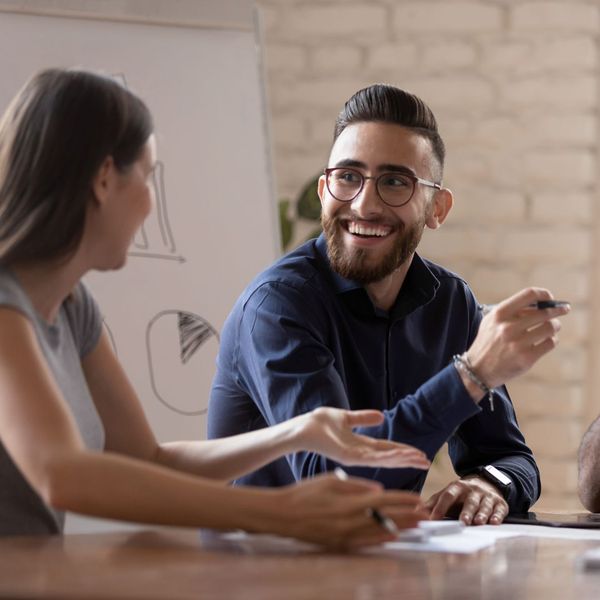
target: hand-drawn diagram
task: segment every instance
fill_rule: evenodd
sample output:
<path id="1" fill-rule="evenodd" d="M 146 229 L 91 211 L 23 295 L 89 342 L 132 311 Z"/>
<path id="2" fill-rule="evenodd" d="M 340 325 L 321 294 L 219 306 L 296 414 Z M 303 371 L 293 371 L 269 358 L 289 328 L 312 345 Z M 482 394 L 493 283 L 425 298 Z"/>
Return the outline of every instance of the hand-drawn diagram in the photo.
<path id="1" fill-rule="evenodd" d="M 205 319 L 193 313 L 180 310 L 162 310 L 151 319 L 146 328 L 146 344 L 149 379 L 152 391 L 160 403 L 171 410 L 185 416 L 206 414 L 209 393 L 219 344 L 218 332 Z M 128 252 L 129 257 L 162 259 L 183 263 L 187 260 L 178 252 L 176 241 L 170 222 L 165 181 L 165 164 L 157 161 L 151 180 L 155 198 L 155 207 L 136 235 Z M 129 87 L 124 73 L 117 73 L 112 75 L 125 89 Z M 116 352 L 115 338 L 109 329 L 111 341 Z"/>
<path id="2" fill-rule="evenodd" d="M 186 261 L 183 256 L 178 255 L 174 237 L 170 226 L 167 207 L 167 199 L 165 191 L 164 176 L 165 166 L 161 161 L 157 161 L 156 166 L 152 174 L 152 184 L 154 189 L 155 203 L 155 208 L 140 229 L 133 242 L 133 249 L 128 252 L 128 256 L 158 259 L 174 260 L 181 263 Z M 112 75 L 123 87 L 129 88 L 124 73 L 117 73 Z"/>
<path id="3" fill-rule="evenodd" d="M 211 380 L 219 344 L 219 333 L 203 318 L 193 313 L 179 310 L 166 310 L 160 312 L 149 322 L 146 332 L 146 342 L 150 379 L 153 392 L 159 401 L 171 410 L 184 415 L 198 415 L 206 413 Z"/>
<path id="4" fill-rule="evenodd" d="M 164 180 L 165 166 L 161 161 L 157 161 L 152 177 L 152 183 L 155 195 L 155 209 L 144 223 L 134 240 L 133 245 L 134 250 L 129 251 L 129 256 L 173 260 L 180 262 L 185 262 L 185 258 L 177 253 L 175 241 L 169 222 Z"/>

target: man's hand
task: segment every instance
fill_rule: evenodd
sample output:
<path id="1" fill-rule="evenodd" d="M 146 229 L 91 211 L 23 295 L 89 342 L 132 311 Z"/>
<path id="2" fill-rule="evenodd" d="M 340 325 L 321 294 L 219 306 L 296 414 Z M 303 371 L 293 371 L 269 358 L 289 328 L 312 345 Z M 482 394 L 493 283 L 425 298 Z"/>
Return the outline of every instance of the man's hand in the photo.
<path id="1" fill-rule="evenodd" d="M 471 475 L 453 482 L 427 500 L 424 507 L 431 510 L 431 520 L 441 519 L 449 513 L 456 513 L 460 510 L 459 519 L 467 525 L 500 524 L 508 514 L 508 505 L 498 490 L 493 484 L 478 476 Z"/>
<path id="2" fill-rule="evenodd" d="M 567 305 L 554 308 L 538 309 L 531 305 L 538 301 L 550 300 L 552 297 L 549 291 L 541 288 L 527 288 L 498 304 L 483 318 L 477 336 L 466 354 L 466 358 L 479 378 L 490 388 L 494 388 L 527 371 L 536 361 L 555 347 L 560 324 L 558 318 L 568 313 L 571 307 Z M 483 395 L 479 389 L 475 396 L 478 402 Z"/>

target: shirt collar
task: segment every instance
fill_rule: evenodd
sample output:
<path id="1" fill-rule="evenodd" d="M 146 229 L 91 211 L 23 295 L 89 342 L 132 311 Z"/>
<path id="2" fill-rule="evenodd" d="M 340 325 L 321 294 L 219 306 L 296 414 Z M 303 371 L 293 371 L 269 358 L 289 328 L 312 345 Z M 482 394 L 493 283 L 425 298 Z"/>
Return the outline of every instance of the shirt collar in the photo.
<path id="1" fill-rule="evenodd" d="M 396 301 L 389 314 L 394 319 L 404 316 L 418 307 L 426 304 L 433 299 L 440 284 L 438 279 L 419 255 L 415 253 L 410 267 Z M 374 306 L 363 286 L 356 281 L 344 278 L 332 269 L 328 259 L 326 238 L 322 232 L 316 242 L 317 251 L 328 272 L 329 277 L 336 294 L 352 297 L 352 305 L 361 312 L 369 306 L 368 312 L 381 316 L 386 314 Z"/>

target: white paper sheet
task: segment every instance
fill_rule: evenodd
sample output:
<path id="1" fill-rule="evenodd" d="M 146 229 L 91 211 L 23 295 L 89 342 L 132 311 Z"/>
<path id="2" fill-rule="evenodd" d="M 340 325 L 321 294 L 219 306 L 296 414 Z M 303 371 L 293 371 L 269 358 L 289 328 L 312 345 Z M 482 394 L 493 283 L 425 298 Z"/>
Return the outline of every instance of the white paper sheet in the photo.
<path id="1" fill-rule="evenodd" d="M 470 554 L 492 546 L 500 539 L 523 536 L 532 537 L 583 540 L 600 540 L 600 530 L 512 524 L 503 524 L 498 526 L 489 525 L 465 527 L 460 533 L 440 535 L 432 535 L 419 541 L 396 541 L 373 547 L 362 549 L 361 553 L 372 554 L 393 554 L 407 551 Z M 223 542 L 233 543 L 238 551 L 249 553 L 295 553 L 314 552 L 319 550 L 318 546 L 283 537 L 268 535 L 255 535 L 238 532 L 226 534 L 221 534 L 217 537 Z"/>
<path id="2" fill-rule="evenodd" d="M 365 550 L 365 552 L 380 553 L 391 553 L 408 550 L 413 551 L 453 553 L 472 553 L 494 545 L 500 539 L 519 536 L 579 540 L 600 540 L 600 529 L 594 529 L 553 527 L 513 524 L 503 524 L 499 526 L 488 525 L 467 527 L 461 533 L 449 535 L 433 536 L 420 542 L 406 542 L 400 541 L 390 542 L 376 548 Z"/>
<path id="3" fill-rule="evenodd" d="M 378 547 L 365 550 L 365 552 L 376 553 L 392 553 L 403 551 L 437 552 L 469 554 L 494 545 L 497 539 L 512 537 L 519 535 L 515 532 L 504 530 L 503 526 L 479 526 L 465 528 L 462 532 L 455 534 L 432 536 L 420 542 L 409 542 L 399 541 L 389 542 Z"/>
<path id="4" fill-rule="evenodd" d="M 565 527 L 558 527 L 516 524 L 503 524 L 499 526 L 503 531 L 512 532 L 516 535 L 524 536 L 550 538 L 580 540 L 596 540 L 600 541 L 600 529 L 573 528 Z M 495 529 L 495 526 L 483 526 L 477 528 Z"/>

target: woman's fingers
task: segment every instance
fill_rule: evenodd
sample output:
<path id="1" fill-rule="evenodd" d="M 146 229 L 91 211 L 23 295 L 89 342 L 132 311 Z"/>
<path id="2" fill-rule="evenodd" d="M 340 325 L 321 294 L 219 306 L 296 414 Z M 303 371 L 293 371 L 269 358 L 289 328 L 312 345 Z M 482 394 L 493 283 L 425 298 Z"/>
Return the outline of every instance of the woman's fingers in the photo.
<path id="1" fill-rule="evenodd" d="M 384 414 L 376 410 L 363 410 L 353 411 L 330 407 L 321 407 L 314 410 L 306 422 L 305 437 L 307 448 L 325 455 L 344 465 L 366 466 L 390 468 L 405 468 L 428 469 L 430 462 L 424 452 L 411 446 L 388 440 L 355 433 L 351 430 L 360 426 L 366 427 L 380 424 L 384 418 Z"/>
<path id="2" fill-rule="evenodd" d="M 354 433 L 354 445 L 349 447 L 346 459 L 343 464 L 353 464 L 363 466 L 376 466 L 390 468 L 405 468 L 428 469 L 431 463 L 424 452 L 412 446 L 391 441 L 372 438 Z"/>
<path id="3" fill-rule="evenodd" d="M 337 549 L 349 548 L 381 543 L 395 538 L 373 515 L 373 509 L 376 509 L 383 515 L 392 519 L 400 529 L 415 527 L 419 520 L 428 518 L 427 512 L 423 510 L 418 494 L 409 492 L 392 490 L 387 492 L 377 483 L 357 478 L 340 479 L 332 475 L 323 475 L 310 480 L 305 480 L 281 492 L 287 494 L 295 516 L 293 520 L 287 521 L 283 531 L 283 535 L 291 535 Z"/>
<path id="4" fill-rule="evenodd" d="M 382 412 L 375 410 L 364 409 L 366 410 L 346 411 L 346 423 L 352 427 L 365 426 L 374 426 L 382 423 L 384 419 L 384 416 Z"/>

